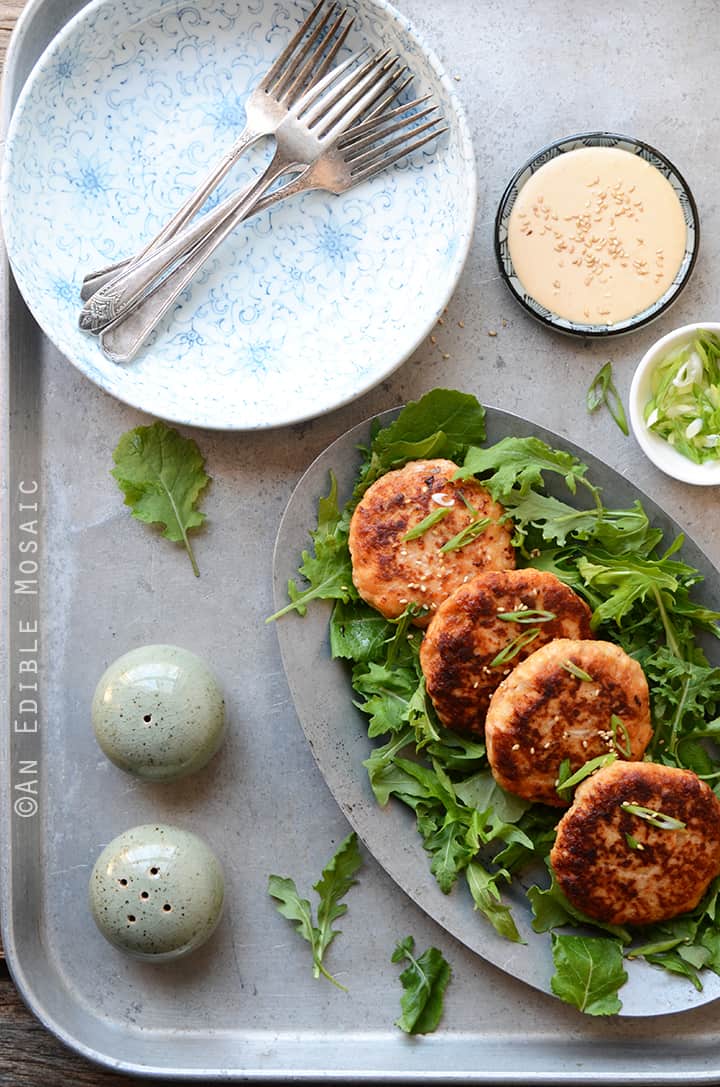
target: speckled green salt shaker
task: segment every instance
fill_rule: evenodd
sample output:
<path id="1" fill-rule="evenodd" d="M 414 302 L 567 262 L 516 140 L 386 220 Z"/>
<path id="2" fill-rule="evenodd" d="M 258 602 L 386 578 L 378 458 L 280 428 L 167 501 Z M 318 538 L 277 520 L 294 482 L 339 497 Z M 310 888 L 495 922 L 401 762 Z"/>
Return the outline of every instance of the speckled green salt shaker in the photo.
<path id="1" fill-rule="evenodd" d="M 99 681 L 92 701 L 92 723 L 97 740 L 104 753 L 117 766 L 144 779 L 162 782 L 172 781 L 198 770 L 208 762 L 222 742 L 225 720 L 223 696 L 215 678 L 202 660 L 185 649 L 170 645 L 148 645 L 130 651 L 111 664 Z"/>
<path id="2" fill-rule="evenodd" d="M 224 881 L 221 865 L 206 843 L 194 834 L 166 824 L 150 824 L 133 827 L 111 841 L 97 859 L 90 878 L 89 901 L 92 914 L 103 936 L 111 943 L 135 958 L 156 962 L 174 960 L 192 952 L 208 939 L 221 917 L 224 894 Z"/>

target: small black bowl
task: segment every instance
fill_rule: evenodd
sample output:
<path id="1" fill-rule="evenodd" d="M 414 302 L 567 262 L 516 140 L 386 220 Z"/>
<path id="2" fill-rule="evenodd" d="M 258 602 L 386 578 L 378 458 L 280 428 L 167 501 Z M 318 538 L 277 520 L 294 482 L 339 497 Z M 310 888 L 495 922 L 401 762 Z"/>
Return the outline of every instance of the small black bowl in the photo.
<path id="1" fill-rule="evenodd" d="M 495 222 L 494 246 L 500 273 L 515 298 L 529 314 L 546 326 L 562 333 L 589 338 L 600 338 L 628 333 L 646 325 L 664 313 L 677 298 L 688 282 L 696 261 L 700 236 L 698 210 L 690 188 L 675 166 L 658 150 L 635 138 L 607 132 L 588 132 L 565 137 L 546 146 L 525 163 L 513 176 L 501 198 Z M 509 218 L 519 192 L 529 177 L 548 161 L 569 151 L 593 146 L 618 148 L 640 156 L 660 171 L 670 184 L 678 197 L 686 224 L 686 247 L 681 264 L 674 279 L 662 296 L 648 308 L 622 321 L 609 325 L 573 322 L 556 314 L 529 295 L 518 278 L 511 259 L 507 240 Z"/>

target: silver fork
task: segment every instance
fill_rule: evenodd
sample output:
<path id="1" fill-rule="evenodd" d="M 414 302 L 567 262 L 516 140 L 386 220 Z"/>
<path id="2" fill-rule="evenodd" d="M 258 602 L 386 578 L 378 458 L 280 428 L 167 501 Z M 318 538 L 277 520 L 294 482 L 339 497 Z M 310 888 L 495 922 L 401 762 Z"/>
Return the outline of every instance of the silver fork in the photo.
<path id="1" fill-rule="evenodd" d="M 276 148 L 271 161 L 265 170 L 243 195 L 243 213 L 283 175 L 299 172 L 311 164 L 349 128 L 405 70 L 389 50 L 383 50 L 349 73 L 346 68 L 357 58 L 351 57 L 311 86 L 289 110 L 275 132 Z M 78 324 L 86 331 L 99 332 L 138 303 L 150 285 L 184 253 L 175 236 L 158 249 L 154 249 L 95 293 L 84 305 Z M 220 227 L 214 236 L 218 245 L 232 228 Z"/>
<path id="2" fill-rule="evenodd" d="M 191 220 L 220 182 L 248 148 L 263 137 L 275 134 L 290 110 L 309 87 L 317 84 L 330 69 L 354 22 L 354 16 L 346 22 L 347 10 L 328 0 L 319 0 L 287 45 L 245 102 L 246 124 L 243 131 L 226 154 L 212 169 L 189 198 L 149 243 L 135 256 L 90 273 L 83 281 L 80 298 L 85 301 L 102 285 L 142 256 L 161 245 Z"/>
<path id="3" fill-rule="evenodd" d="M 151 290 L 135 308 L 106 328 L 100 338 L 103 350 L 112 360 L 120 363 L 130 361 L 140 348 L 144 340 L 222 240 L 243 218 L 270 207 L 289 196 L 312 189 L 323 189 L 337 195 L 370 178 L 447 131 L 446 127 L 438 128 L 441 117 L 428 118 L 439 108 L 433 105 L 418 109 L 430 100 L 429 94 L 391 110 L 385 108 L 394 93 L 374 110 L 370 118 L 354 126 L 300 175 L 275 192 L 265 196 L 247 210 L 242 194 L 229 197 L 207 216 L 206 225 L 212 229 L 209 235 L 197 224 L 182 233 L 189 250 L 188 255 L 169 275 Z"/>

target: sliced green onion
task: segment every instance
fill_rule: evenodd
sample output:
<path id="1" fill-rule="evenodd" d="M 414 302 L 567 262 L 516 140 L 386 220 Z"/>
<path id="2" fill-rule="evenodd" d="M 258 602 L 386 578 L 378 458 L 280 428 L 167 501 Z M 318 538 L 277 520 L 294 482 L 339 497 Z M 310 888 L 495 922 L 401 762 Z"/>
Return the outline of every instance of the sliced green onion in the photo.
<path id="1" fill-rule="evenodd" d="M 685 829 L 686 824 L 680 820 L 656 810 L 640 805 L 628 802 L 624 802 L 620 805 L 623 811 L 637 816 L 652 825 L 664 830 L 676 830 Z"/>
<path id="2" fill-rule="evenodd" d="M 630 759 L 632 754 L 632 748 L 630 736 L 627 728 L 621 718 L 613 713 L 610 719 L 613 745 L 618 752 L 628 759 Z M 622 732 L 624 743 L 624 748 L 618 741 L 618 729 Z"/>
<path id="3" fill-rule="evenodd" d="M 648 429 L 666 441 L 687 458 L 697 463 L 702 463 L 720 459 L 720 336 L 702 330 L 692 341 L 667 353 L 652 372 L 651 385 L 652 396 L 644 407 L 644 419 Z"/>
<path id="4" fill-rule="evenodd" d="M 487 517 L 482 517 L 472 521 L 440 548 L 440 553 L 446 553 L 460 549 L 470 543 L 475 539 L 492 523 L 492 519 Z"/>
<path id="5" fill-rule="evenodd" d="M 575 787 L 586 778 L 599 769 L 608 765 L 616 761 L 617 757 L 613 752 L 608 754 L 597 756 L 583 764 L 574 774 L 561 781 L 561 773 L 558 774 L 558 781 L 556 784 L 556 790 L 561 797 L 565 798 L 566 792 Z M 564 760 L 561 766 L 561 770 L 567 761 L 569 767 L 569 760 Z"/>
<path id="6" fill-rule="evenodd" d="M 627 437 L 629 433 L 626 415 L 618 392 L 612 378 L 612 364 L 609 360 L 598 372 L 591 383 L 587 393 L 586 400 L 587 410 L 591 413 L 598 409 L 604 403 L 616 424 Z"/>
<path id="7" fill-rule="evenodd" d="M 569 758 L 566 758 L 562 760 L 558 769 L 558 775 L 555 784 L 555 789 L 559 792 L 571 775 L 571 762 Z"/>
<path id="8" fill-rule="evenodd" d="M 533 628 L 520 634 L 509 643 L 496 656 L 490 663 L 491 667 L 499 666 L 506 663 L 513 658 L 527 645 L 528 645 L 538 637 L 540 633 L 540 628 Z"/>
<path id="9" fill-rule="evenodd" d="M 626 832 L 625 836 L 628 847 L 633 850 L 642 851 L 645 847 L 639 842 L 630 834 Z"/>
<path id="10" fill-rule="evenodd" d="M 412 529 L 407 532 L 402 538 L 403 542 L 411 541 L 422 536 L 450 512 L 450 507 L 441 507 L 431 512 Z"/>
<path id="11" fill-rule="evenodd" d="M 580 680 L 587 682 L 594 682 L 593 677 L 569 660 L 562 662 L 561 667 Z"/>
<path id="12" fill-rule="evenodd" d="M 550 611 L 527 608 L 523 608 L 512 611 L 502 612 L 497 613 L 497 618 L 504 621 L 513 621 L 522 624 L 527 624 L 535 622 L 547 622 L 556 619 L 556 614 Z"/>

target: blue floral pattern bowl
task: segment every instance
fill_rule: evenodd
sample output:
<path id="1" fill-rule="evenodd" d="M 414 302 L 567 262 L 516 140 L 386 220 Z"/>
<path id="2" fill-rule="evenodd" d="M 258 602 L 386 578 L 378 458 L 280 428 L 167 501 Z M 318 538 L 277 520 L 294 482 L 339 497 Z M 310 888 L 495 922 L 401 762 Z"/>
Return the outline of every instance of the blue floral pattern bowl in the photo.
<path id="1" fill-rule="evenodd" d="M 272 0 L 95 0 L 68 24 L 48 48 L 23 89 L 10 126 L 2 179 L 2 214 L 8 252 L 18 286 L 43 331 L 82 372 L 110 394 L 151 414 L 197 426 L 241 430 L 284 425 L 326 412 L 360 395 L 402 363 L 429 332 L 456 285 L 471 242 L 476 204 L 475 164 L 467 123 L 441 65 L 408 24 L 385 0 L 346 0 L 357 18 L 347 47 L 386 46 L 398 51 L 415 75 L 412 94 L 433 93 L 450 131 L 386 172 L 338 198 L 322 192 L 304 194 L 242 225 L 221 247 L 133 362 L 121 367 L 104 358 L 97 340 L 77 328 L 80 283 L 86 273 L 134 252 L 158 230 L 244 126 L 243 102 L 303 19 L 300 5 Z M 254 163 L 246 158 L 212 198 L 214 203 L 252 176 Z"/>

